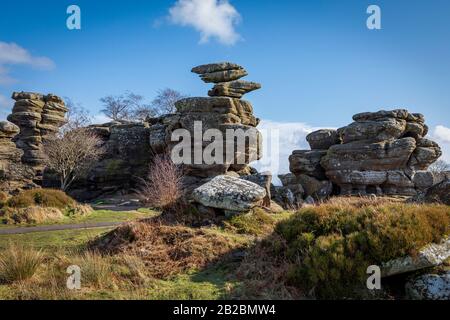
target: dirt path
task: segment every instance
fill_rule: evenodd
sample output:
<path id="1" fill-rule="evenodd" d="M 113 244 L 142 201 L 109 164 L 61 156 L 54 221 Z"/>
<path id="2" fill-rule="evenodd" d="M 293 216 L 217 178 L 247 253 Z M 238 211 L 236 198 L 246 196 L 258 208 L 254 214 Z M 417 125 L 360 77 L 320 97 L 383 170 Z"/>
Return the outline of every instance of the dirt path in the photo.
<path id="1" fill-rule="evenodd" d="M 41 232 L 55 231 L 66 230 L 83 229 L 87 229 L 107 227 L 113 227 L 121 224 L 124 222 L 99 222 L 95 223 L 87 223 L 71 224 L 53 225 L 49 225 L 29 227 L 21 227 L 0 229 L 0 235 L 24 234 L 28 233 Z"/>

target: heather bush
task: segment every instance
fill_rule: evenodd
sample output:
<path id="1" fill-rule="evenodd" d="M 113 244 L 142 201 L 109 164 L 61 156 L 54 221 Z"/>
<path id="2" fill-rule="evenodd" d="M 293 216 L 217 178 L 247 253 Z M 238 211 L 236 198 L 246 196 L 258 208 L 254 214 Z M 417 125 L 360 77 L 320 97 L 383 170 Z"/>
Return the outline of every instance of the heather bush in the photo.
<path id="1" fill-rule="evenodd" d="M 424 246 L 430 243 L 437 243 L 450 233 L 450 207 L 441 205 L 416 205 L 400 203 L 383 203 L 347 204 L 340 202 L 305 208 L 301 210 L 290 219 L 280 222 L 275 229 L 277 234 L 286 242 L 281 251 L 279 247 L 272 249 L 279 255 L 283 255 L 292 266 L 287 275 L 289 283 L 308 291 L 313 290 L 317 297 L 325 298 L 350 297 L 365 287 L 367 266 L 379 265 L 392 259 L 408 255 L 414 255 Z M 274 246 L 268 241 L 268 246 Z"/>

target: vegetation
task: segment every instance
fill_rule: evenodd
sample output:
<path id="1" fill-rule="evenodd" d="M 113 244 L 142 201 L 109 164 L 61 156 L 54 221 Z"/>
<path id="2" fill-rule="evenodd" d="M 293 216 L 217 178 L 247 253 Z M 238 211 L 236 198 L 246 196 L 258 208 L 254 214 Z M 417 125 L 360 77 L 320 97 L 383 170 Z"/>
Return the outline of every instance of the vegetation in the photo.
<path id="1" fill-rule="evenodd" d="M 289 271 L 288 278 L 290 284 L 308 291 L 314 290 L 316 295 L 323 298 L 351 296 L 357 290 L 365 287 L 366 271 L 368 266 L 381 264 L 395 258 L 414 254 L 426 244 L 440 242 L 444 236 L 450 232 L 450 211 L 448 206 L 436 205 L 418 205 L 399 203 L 370 204 L 370 201 L 359 205 L 348 203 L 345 199 L 318 206 L 302 209 L 291 218 L 278 224 L 276 228 L 276 236 L 270 245 L 277 254 L 285 257 L 292 266 Z"/>
<path id="2" fill-rule="evenodd" d="M 160 209 L 166 212 L 171 212 L 182 211 L 184 206 L 183 199 L 183 186 L 182 184 L 183 174 L 180 168 L 174 164 L 169 155 L 157 155 L 153 160 L 146 179 L 141 179 L 141 186 L 139 190 L 139 196 L 142 202 L 151 207 Z"/>
<path id="3" fill-rule="evenodd" d="M 84 216 L 92 211 L 89 206 L 81 205 L 63 192 L 59 190 L 47 189 L 32 189 L 22 191 L 18 194 L 9 198 L 0 209 L 0 215 L 1 221 L 5 224 L 28 223 L 46 223 L 60 221 L 65 217 L 77 217 Z"/>
<path id="4" fill-rule="evenodd" d="M 394 199 L 342 198 L 302 209 L 295 213 L 270 214 L 262 210 L 225 220 L 223 225 L 197 228 L 171 223 L 159 216 L 129 223 L 119 227 L 83 230 L 71 230 L 0 236 L 0 252 L 10 252 L 10 242 L 25 243 L 42 255 L 45 263 L 40 263 L 27 279 L 0 283 L 0 299 L 257 299 L 298 299 L 313 296 L 319 298 L 332 298 L 355 297 L 355 291 L 364 279 L 365 284 L 367 264 L 375 264 L 407 254 L 413 254 L 425 244 L 439 241 L 450 229 L 450 214 L 448 206 L 407 204 Z M 66 268 L 73 264 L 80 265 L 82 272 L 82 290 L 67 290 L 65 284 L 67 279 Z M 141 214 L 155 215 L 152 211 L 145 210 Z M 109 212 L 98 212 L 100 218 Z"/>
<path id="5" fill-rule="evenodd" d="M 17 244 L 10 243 L 8 247 L 4 251 L 0 253 L 0 281 L 10 283 L 17 281 L 23 281 L 29 279 L 35 274 L 37 269 L 43 261 L 43 256 L 41 252 L 33 249 L 27 248 Z"/>
<path id="6" fill-rule="evenodd" d="M 74 181 L 88 171 L 104 153 L 105 151 L 101 146 L 101 139 L 92 131 L 88 129 L 76 129 L 65 132 L 48 140 L 44 144 L 44 152 L 45 150 L 47 168 L 57 174 L 60 179 L 61 190 L 67 191 Z"/>

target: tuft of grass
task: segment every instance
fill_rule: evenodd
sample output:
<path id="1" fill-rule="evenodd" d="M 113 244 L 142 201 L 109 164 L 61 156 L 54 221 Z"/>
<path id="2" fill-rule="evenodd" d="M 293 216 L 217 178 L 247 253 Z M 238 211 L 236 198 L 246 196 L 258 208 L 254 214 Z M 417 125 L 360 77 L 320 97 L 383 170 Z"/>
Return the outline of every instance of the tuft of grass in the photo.
<path id="1" fill-rule="evenodd" d="M 0 191 L 0 208 L 2 208 L 6 203 L 9 197 L 8 194 L 2 191 Z"/>
<path id="2" fill-rule="evenodd" d="M 18 281 L 23 281 L 32 278 L 43 261 L 43 256 L 42 252 L 16 244 L 10 243 L 6 249 L 0 253 L 0 280 L 7 283 L 12 283 Z"/>
<path id="3" fill-rule="evenodd" d="M 276 228 L 276 234 L 285 241 L 285 245 L 277 248 L 278 254 L 284 255 L 289 263 L 293 264 L 287 275 L 290 283 L 307 291 L 314 290 L 317 297 L 325 298 L 348 297 L 355 293 L 354 288 L 364 288 L 367 267 L 371 265 L 379 265 L 392 259 L 415 254 L 424 246 L 430 243 L 439 243 L 450 231 L 450 207 L 441 205 L 419 205 L 390 202 L 367 202 L 345 203 L 345 201 L 334 202 L 302 209 L 290 219 L 280 222 Z"/>
<path id="4" fill-rule="evenodd" d="M 79 266 L 81 270 L 81 280 L 83 286 L 92 286 L 98 288 L 102 288 L 110 286 L 114 281 L 114 277 L 112 273 L 112 262 L 109 257 L 105 257 L 98 253 L 93 251 L 87 250 L 78 255 L 69 258 L 70 264 Z"/>
<path id="5" fill-rule="evenodd" d="M 270 233 L 273 229 L 276 221 L 272 216 L 262 210 L 262 209 L 257 208 L 246 214 L 234 216 L 224 222 L 225 229 L 233 231 L 240 234 L 247 234 L 257 236 Z"/>

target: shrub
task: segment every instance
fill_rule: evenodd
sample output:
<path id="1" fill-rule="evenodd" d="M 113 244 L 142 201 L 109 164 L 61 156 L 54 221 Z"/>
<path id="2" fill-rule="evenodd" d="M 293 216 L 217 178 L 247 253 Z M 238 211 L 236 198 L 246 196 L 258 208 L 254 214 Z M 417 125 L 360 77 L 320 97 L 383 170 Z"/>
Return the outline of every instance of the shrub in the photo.
<path id="1" fill-rule="evenodd" d="M 142 185 L 138 193 L 142 202 L 152 207 L 162 209 L 165 211 L 177 211 L 181 209 L 183 200 L 183 188 L 182 184 L 183 174 L 180 168 L 174 164 L 168 155 L 156 155 L 150 167 L 148 175 L 146 179 L 142 179 Z"/>
<path id="2" fill-rule="evenodd" d="M 253 211 L 247 214 L 234 216 L 227 221 L 223 222 L 226 228 L 241 234 L 261 235 L 268 233 L 273 230 L 273 227 L 276 221 L 268 214 L 260 209 L 254 209 Z"/>
<path id="3" fill-rule="evenodd" d="M 11 282 L 27 280 L 33 276 L 40 265 L 43 261 L 43 256 L 41 252 L 30 248 L 27 248 L 21 245 L 10 243 L 6 249 L 0 254 L 0 280 L 4 282 L 11 283 Z"/>
<path id="4" fill-rule="evenodd" d="M 287 242 L 283 253 L 289 261 L 294 263 L 288 274 L 290 283 L 307 290 L 315 289 L 317 297 L 339 297 L 352 296 L 356 287 L 364 288 L 365 284 L 367 267 L 371 265 L 379 265 L 392 259 L 408 255 L 413 255 L 425 245 L 434 242 L 440 242 L 444 236 L 450 232 L 450 211 L 448 206 L 436 205 L 417 205 L 398 203 L 354 205 L 356 204 L 331 203 L 301 210 L 290 219 L 279 223 L 276 228 L 276 233 Z"/>
<path id="5" fill-rule="evenodd" d="M 63 209 L 67 207 L 76 205 L 76 201 L 74 200 L 63 192 L 59 190 L 49 189 L 33 189 L 21 191 L 18 195 L 11 197 L 7 202 L 7 206 L 15 208 L 23 208 L 33 206 L 50 207 L 54 208 Z"/>

